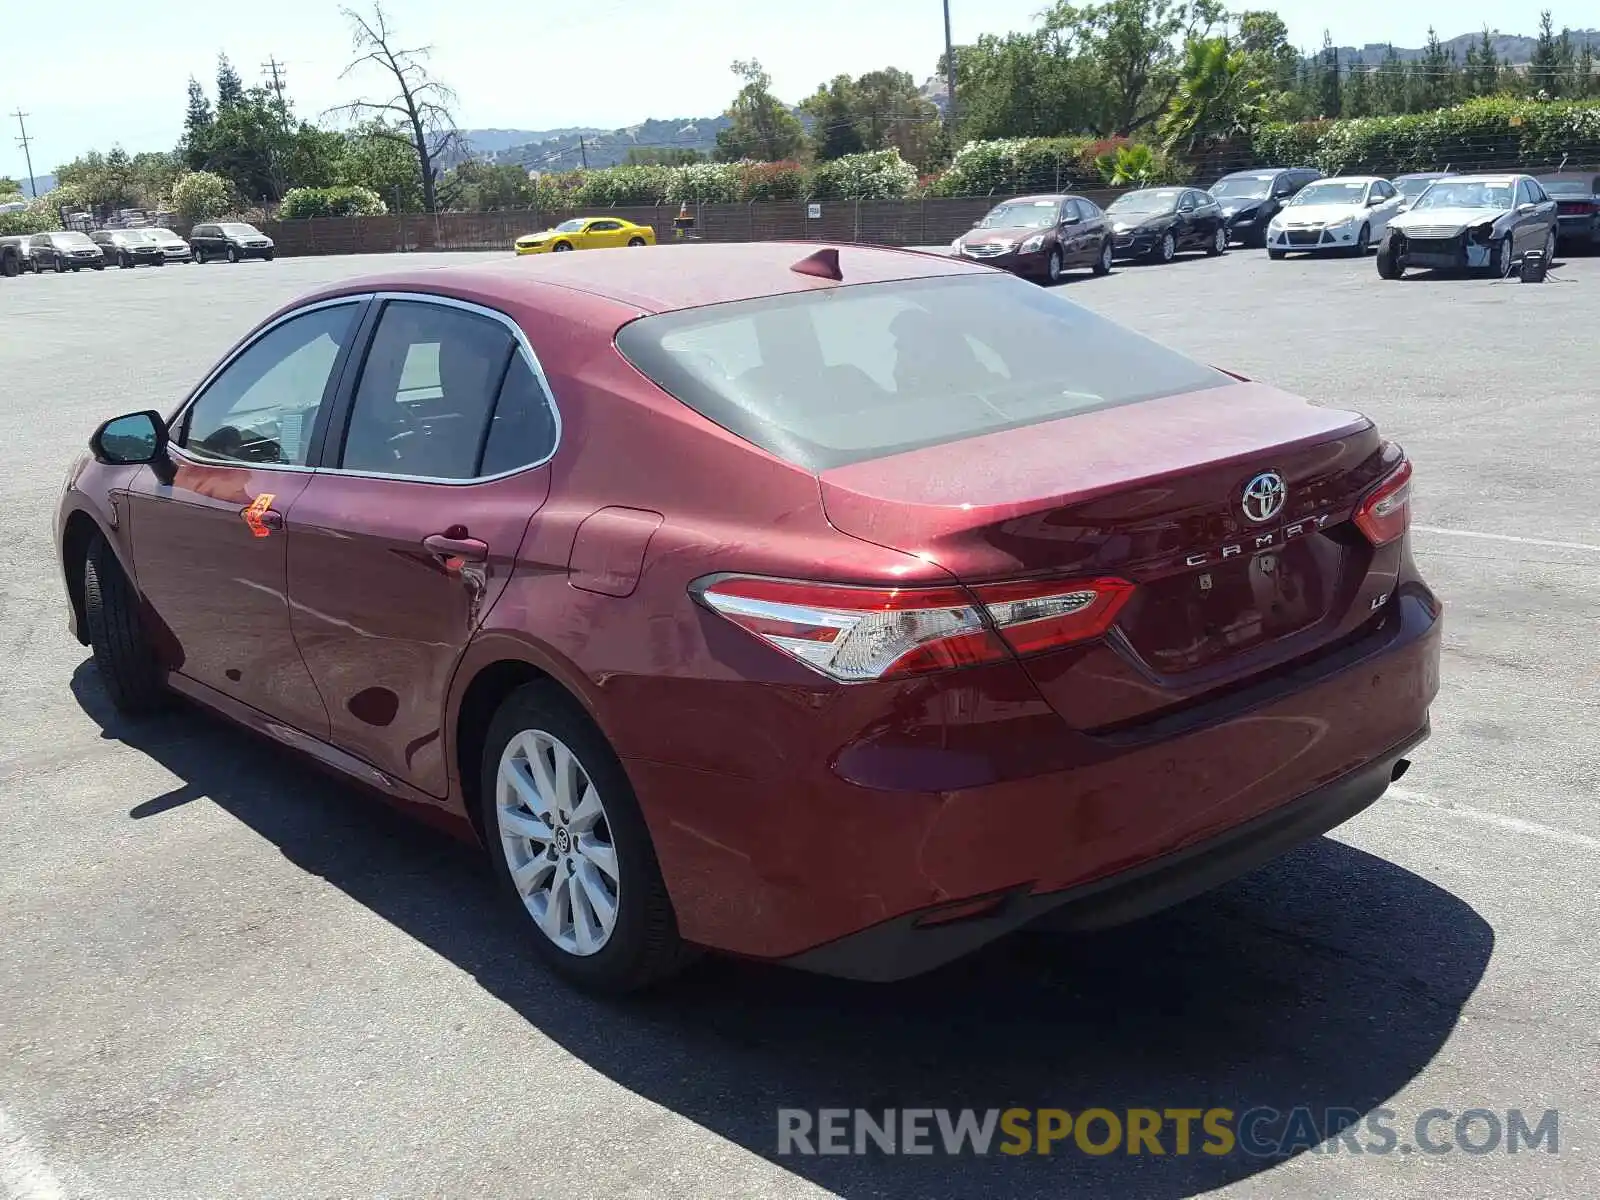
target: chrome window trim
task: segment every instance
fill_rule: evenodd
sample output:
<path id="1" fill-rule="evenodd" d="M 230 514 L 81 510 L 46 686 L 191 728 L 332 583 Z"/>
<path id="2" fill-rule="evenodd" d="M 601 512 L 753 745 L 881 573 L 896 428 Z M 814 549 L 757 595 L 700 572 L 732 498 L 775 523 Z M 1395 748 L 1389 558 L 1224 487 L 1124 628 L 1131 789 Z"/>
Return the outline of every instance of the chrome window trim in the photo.
<path id="1" fill-rule="evenodd" d="M 206 389 L 243 354 L 273 330 L 298 317 L 327 308 L 370 301 L 420 301 L 456 308 L 498 321 L 510 331 L 532 371 L 554 420 L 554 438 L 549 453 L 539 460 L 496 474 L 463 479 L 417 476 L 320 466 L 260 463 L 230 460 L 213 460 L 192 455 L 174 441 L 168 449 L 186 461 L 199 466 L 342 476 L 440 485 L 467 486 L 495 482 L 548 464 L 560 448 L 564 430 L 561 412 L 540 361 L 520 326 L 506 313 L 482 305 L 425 292 L 384 291 L 333 297 L 294 308 L 257 329 L 252 336 L 241 342 L 204 377 L 167 420 L 169 430 L 179 424 Z"/>
<path id="2" fill-rule="evenodd" d="M 561 413 L 540 361 L 520 326 L 507 313 L 475 303 L 426 292 L 385 291 L 370 294 L 374 302 L 405 301 L 430 303 L 479 315 L 499 322 L 507 328 L 523 354 L 539 386 L 554 423 L 554 434 L 550 450 L 543 458 L 502 472 L 465 479 L 406 475 L 375 471 L 348 469 L 341 467 L 318 467 L 318 473 L 340 477 L 367 478 L 436 485 L 471 486 L 498 481 L 547 465 L 559 450 L 564 430 Z M 355 394 L 353 390 L 349 408 L 353 410 Z"/>

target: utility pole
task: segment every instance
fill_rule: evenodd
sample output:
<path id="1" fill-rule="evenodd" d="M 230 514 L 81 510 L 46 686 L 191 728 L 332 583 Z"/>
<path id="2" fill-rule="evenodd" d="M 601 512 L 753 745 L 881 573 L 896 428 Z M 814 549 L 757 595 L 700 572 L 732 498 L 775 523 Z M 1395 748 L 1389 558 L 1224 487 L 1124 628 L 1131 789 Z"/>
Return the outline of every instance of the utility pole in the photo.
<path id="1" fill-rule="evenodd" d="M 956 128 L 957 107 L 956 86 L 956 69 L 953 48 L 949 0 L 944 0 L 943 7 L 946 54 L 947 107 L 946 112 L 947 128 L 953 136 Z M 955 150 L 952 137 L 951 152 Z"/>
<path id="2" fill-rule="evenodd" d="M 583 169 L 587 170 L 588 166 L 586 152 L 585 139 L 583 135 L 579 135 L 579 146 Z"/>
<path id="3" fill-rule="evenodd" d="M 29 189 L 31 198 L 37 199 L 37 188 L 31 160 L 30 139 L 27 133 L 25 125 L 25 118 L 29 115 L 18 108 L 12 115 L 16 117 L 19 125 L 20 137 L 15 141 L 23 150 L 29 176 Z"/>
<path id="4" fill-rule="evenodd" d="M 268 62 L 261 65 L 261 71 L 270 77 L 270 86 L 276 97 L 280 116 L 287 129 L 287 109 L 284 97 L 284 77 L 287 68 L 274 57 L 270 56 Z"/>

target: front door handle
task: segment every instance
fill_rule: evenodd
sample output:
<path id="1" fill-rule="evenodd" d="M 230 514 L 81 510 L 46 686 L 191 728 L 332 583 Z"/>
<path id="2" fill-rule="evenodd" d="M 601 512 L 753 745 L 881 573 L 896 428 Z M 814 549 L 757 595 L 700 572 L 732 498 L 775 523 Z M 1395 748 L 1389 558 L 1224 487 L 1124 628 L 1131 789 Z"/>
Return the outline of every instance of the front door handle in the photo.
<path id="1" fill-rule="evenodd" d="M 447 559 L 456 559 L 465 562 L 481 563 L 487 561 L 489 550 L 487 544 L 481 540 L 466 536 L 463 529 L 457 537 L 455 529 L 447 533 L 429 535 L 423 539 L 423 546 L 431 554 Z"/>

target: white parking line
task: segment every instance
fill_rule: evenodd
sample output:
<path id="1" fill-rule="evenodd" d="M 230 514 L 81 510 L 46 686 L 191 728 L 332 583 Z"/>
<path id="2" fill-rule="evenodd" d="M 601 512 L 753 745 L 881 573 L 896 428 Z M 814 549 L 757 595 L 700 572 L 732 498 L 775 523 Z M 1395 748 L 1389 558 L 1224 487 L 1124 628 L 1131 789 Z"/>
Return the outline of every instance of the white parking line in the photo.
<path id="1" fill-rule="evenodd" d="M 1600 553 L 1600 545 L 1549 540 L 1512 535 L 1452 529 L 1422 525 L 1412 525 L 1413 529 L 1424 533 L 1473 539 L 1500 541 L 1539 547 Z"/>
<path id="2" fill-rule="evenodd" d="M 5 1111 L 0 1109 L 0 1185 L 7 1200 L 64 1200 L 66 1194 L 60 1181 Z"/>
<path id="3" fill-rule="evenodd" d="M 1562 844 L 1588 850 L 1600 850 L 1600 838 L 1572 831 L 1549 826 L 1507 815 L 1464 806 L 1406 788 L 1390 786 L 1384 796 L 1405 803 L 1448 813 L 1457 817 Z"/>

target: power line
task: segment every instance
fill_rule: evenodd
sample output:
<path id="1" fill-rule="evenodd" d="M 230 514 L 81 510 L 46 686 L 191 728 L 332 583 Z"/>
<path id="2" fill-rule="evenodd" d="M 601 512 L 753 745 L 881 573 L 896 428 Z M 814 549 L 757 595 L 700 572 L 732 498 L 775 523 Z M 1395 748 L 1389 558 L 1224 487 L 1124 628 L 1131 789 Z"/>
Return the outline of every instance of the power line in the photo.
<path id="1" fill-rule="evenodd" d="M 30 115 L 22 111 L 20 107 L 12 115 L 16 117 L 21 135 L 15 140 L 23 150 L 29 178 L 29 188 L 32 199 L 38 199 L 37 187 L 31 161 L 30 138 L 26 131 L 25 122 L 26 117 Z"/>

